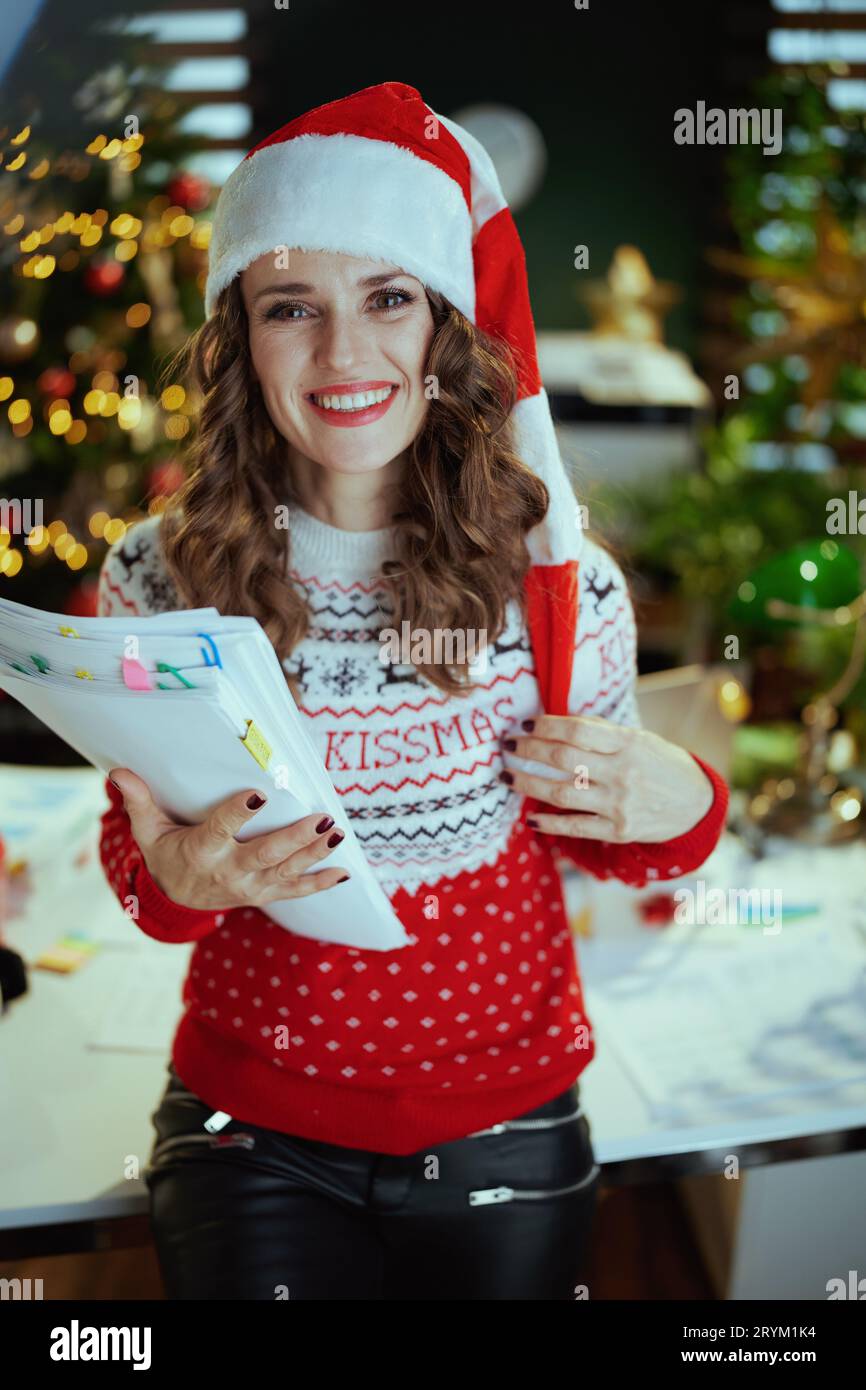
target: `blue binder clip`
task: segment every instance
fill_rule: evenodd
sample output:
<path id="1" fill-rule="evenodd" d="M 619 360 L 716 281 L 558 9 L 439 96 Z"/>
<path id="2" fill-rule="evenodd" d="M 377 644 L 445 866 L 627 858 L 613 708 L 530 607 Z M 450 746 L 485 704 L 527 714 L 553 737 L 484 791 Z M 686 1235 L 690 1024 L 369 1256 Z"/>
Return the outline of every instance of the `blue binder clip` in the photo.
<path id="1" fill-rule="evenodd" d="M 213 660 L 205 648 L 201 648 L 200 651 L 206 666 L 218 667 L 222 670 L 222 662 L 218 648 L 213 638 L 208 634 L 200 631 L 197 635 L 203 638 L 210 646 Z"/>

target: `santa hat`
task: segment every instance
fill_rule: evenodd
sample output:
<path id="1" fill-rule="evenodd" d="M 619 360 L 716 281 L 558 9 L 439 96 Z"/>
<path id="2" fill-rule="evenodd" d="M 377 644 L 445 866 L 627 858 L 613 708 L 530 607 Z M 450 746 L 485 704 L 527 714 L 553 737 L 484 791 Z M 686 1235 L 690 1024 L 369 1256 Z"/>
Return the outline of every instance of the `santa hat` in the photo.
<path id="1" fill-rule="evenodd" d="M 513 414 L 515 447 L 523 461 L 543 480 L 551 497 L 547 516 L 526 537 L 532 564 L 526 580 L 527 616 L 543 707 L 550 713 L 567 713 L 577 619 L 577 567 L 583 540 L 578 507 L 561 460 L 547 398 L 540 379 L 523 249 L 490 157 L 478 140 L 455 122 L 430 110 L 415 87 L 386 81 L 302 114 L 258 144 L 233 171 L 220 192 L 213 221 L 205 305 L 209 317 L 223 288 L 258 257 L 279 247 L 339 252 L 395 264 L 453 303 L 473 324 L 515 348 L 519 388 Z"/>

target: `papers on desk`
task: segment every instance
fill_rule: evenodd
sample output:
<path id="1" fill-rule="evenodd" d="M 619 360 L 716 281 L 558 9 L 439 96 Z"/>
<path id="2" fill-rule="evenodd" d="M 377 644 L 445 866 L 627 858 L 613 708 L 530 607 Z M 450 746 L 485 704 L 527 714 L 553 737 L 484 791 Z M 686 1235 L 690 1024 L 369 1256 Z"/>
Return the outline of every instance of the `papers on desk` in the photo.
<path id="1" fill-rule="evenodd" d="M 133 960 L 127 958 L 103 964 L 103 978 L 107 983 L 104 992 L 105 1006 L 94 1027 L 87 1045 L 92 1049 L 127 1052 L 147 1052 L 165 1056 L 169 1053 L 173 1036 L 182 1012 L 182 986 L 191 950 L 172 946 L 171 950 L 137 952 Z"/>
<path id="2" fill-rule="evenodd" d="M 791 1098 L 835 1086 L 842 1104 L 847 1086 L 866 1081 L 866 846 L 854 845 L 825 850 L 798 848 L 754 867 L 747 887 L 784 883 L 786 898 L 821 897 L 824 909 L 817 918 L 792 922 L 774 936 L 752 926 L 722 928 L 677 925 L 658 931 L 646 929 L 605 941 L 604 907 L 597 915 L 597 935 L 579 945 L 589 1015 L 647 1099 L 656 1123 L 705 1125 L 757 1111 L 790 1110 Z M 720 931 L 727 932 L 727 945 L 720 946 Z"/>
<path id="3" fill-rule="evenodd" d="M 178 822 L 196 824 L 229 795 L 258 785 L 267 795 L 267 804 L 237 836 L 240 841 L 284 826 L 319 810 L 332 815 L 346 837 L 327 858 L 327 866 L 344 868 L 350 880 L 313 895 L 269 905 L 264 911 L 282 926 L 305 937 L 384 951 L 405 945 L 409 940 L 348 824 L 342 804 L 292 698 L 274 648 L 256 619 L 221 616 L 213 607 L 145 617 L 71 619 L 0 599 L 0 687 L 17 699 L 104 774 L 114 767 L 129 767 L 146 781 L 157 803 Z"/>
<path id="4" fill-rule="evenodd" d="M 56 871 L 59 861 L 72 862 L 78 850 L 96 843 L 97 807 L 101 810 L 105 800 L 102 784 L 94 788 L 94 774 L 91 768 L 49 768 L 37 766 L 0 765 L 0 829 L 6 848 L 7 870 L 11 872 L 25 867 L 37 870 L 50 864 Z"/>

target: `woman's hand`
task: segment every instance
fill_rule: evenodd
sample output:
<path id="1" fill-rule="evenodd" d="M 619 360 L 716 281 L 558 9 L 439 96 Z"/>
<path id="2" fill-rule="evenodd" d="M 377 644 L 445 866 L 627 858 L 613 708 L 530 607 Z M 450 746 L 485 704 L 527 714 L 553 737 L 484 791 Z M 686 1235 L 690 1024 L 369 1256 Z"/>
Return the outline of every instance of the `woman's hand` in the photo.
<path id="1" fill-rule="evenodd" d="M 134 836 L 149 872 L 161 891 L 176 904 L 203 911 L 262 906 L 280 900 L 302 897 L 327 889 L 348 876 L 342 868 L 330 868 L 311 875 L 302 871 L 325 858 L 345 836 L 324 813 L 310 815 L 288 826 L 239 843 L 234 837 L 265 802 L 253 791 L 243 791 L 218 804 L 202 824 L 183 827 L 164 814 L 155 803 L 145 782 L 129 769 L 112 769 L 110 776 L 121 792 Z"/>
<path id="2" fill-rule="evenodd" d="M 649 731 L 618 725 L 598 717 L 541 715 L 522 724 L 531 733 L 504 741 L 503 747 L 524 759 L 544 763 L 570 775 L 564 782 L 517 771 L 499 774 L 514 790 L 559 808 L 559 814 L 533 813 L 530 823 L 540 830 L 552 834 L 621 843 L 670 841 L 692 829 L 706 815 L 714 801 L 714 787 L 689 752 Z"/>

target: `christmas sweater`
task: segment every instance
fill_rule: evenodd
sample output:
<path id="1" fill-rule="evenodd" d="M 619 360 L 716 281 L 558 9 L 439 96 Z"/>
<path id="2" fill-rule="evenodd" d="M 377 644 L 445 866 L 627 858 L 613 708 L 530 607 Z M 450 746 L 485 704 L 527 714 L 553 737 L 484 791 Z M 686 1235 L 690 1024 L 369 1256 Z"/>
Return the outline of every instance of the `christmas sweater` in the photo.
<path id="1" fill-rule="evenodd" d="M 237 1119 L 316 1140 L 397 1155 L 460 1137 L 532 1109 L 566 1089 L 591 1061 L 596 1050 L 557 865 L 562 860 L 600 878 L 614 877 L 636 886 L 679 876 L 702 865 L 723 830 L 728 794 L 723 778 L 693 753 L 716 792 L 711 809 L 689 832 L 667 843 L 614 844 L 546 835 L 527 826 L 521 812 L 523 798 L 498 779 L 503 767 L 502 740 L 541 710 L 530 639 L 517 602 L 509 604 L 506 627 L 474 671 L 471 693 L 448 696 L 412 667 L 381 662 L 381 633 L 394 622 L 379 568 L 390 553 L 390 529 L 346 533 L 296 508 L 291 513 L 289 579 L 309 604 L 310 630 L 283 665 L 298 680 L 301 709 L 362 849 L 409 935 L 409 945 L 389 951 L 363 950 L 301 937 L 279 926 L 259 909 L 200 910 L 171 901 L 150 875 L 117 790 L 106 782 L 110 806 L 102 818 L 100 855 L 108 881 L 122 902 L 135 895 L 138 928 L 161 943 L 195 942 L 183 990 L 183 1011 L 172 1045 L 172 1061 L 186 1085 L 209 1104 Z M 611 555 L 587 538 L 579 570 L 579 614 L 569 711 L 637 726 L 635 622 L 624 576 Z M 106 554 L 99 582 L 99 614 L 134 618 L 183 606 L 161 561 L 159 517 L 138 524 Z M 279 1025 L 287 1026 L 289 1047 L 274 1045 Z"/>

